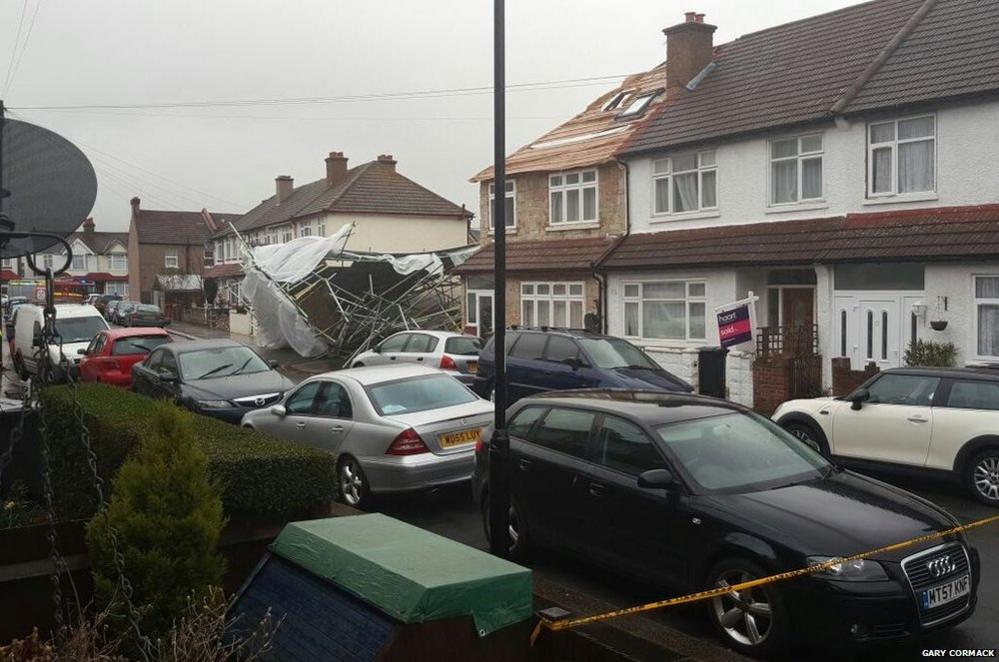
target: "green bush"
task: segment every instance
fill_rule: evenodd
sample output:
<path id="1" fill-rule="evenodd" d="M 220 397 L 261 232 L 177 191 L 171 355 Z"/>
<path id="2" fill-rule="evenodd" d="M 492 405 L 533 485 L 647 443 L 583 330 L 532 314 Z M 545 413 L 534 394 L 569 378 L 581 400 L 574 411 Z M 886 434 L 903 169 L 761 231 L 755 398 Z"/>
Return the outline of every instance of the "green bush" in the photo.
<path id="1" fill-rule="evenodd" d="M 113 481 L 113 494 L 108 505 L 87 525 L 87 538 L 98 604 L 109 609 L 115 629 L 127 633 L 127 612 L 121 600 L 119 573 L 114 560 L 115 549 L 122 555 L 124 571 L 133 589 L 133 602 L 140 612 L 143 634 L 155 638 L 164 635 L 192 601 L 201 601 L 212 588 L 221 584 L 224 562 L 216 550 L 224 522 L 222 504 L 218 489 L 209 478 L 207 457 L 196 445 L 192 418 L 167 403 L 155 403 L 153 415 L 154 433 L 145 437 L 138 448 L 120 468 Z M 112 527 L 117 539 L 115 548 L 110 535 Z"/>
<path id="2" fill-rule="evenodd" d="M 906 365 L 916 367 L 952 367 L 956 364 L 957 350 L 953 343 L 945 343 L 917 340 L 909 345 L 905 352 L 904 359 Z"/>
<path id="3" fill-rule="evenodd" d="M 329 454 L 310 448 L 277 440 L 257 432 L 182 410 L 183 415 L 190 418 L 195 429 L 197 446 L 207 455 L 209 475 L 221 487 L 224 512 L 231 518 L 247 517 L 285 521 L 309 516 L 329 503 L 335 491 L 335 459 Z M 102 384 L 83 384 L 78 387 L 79 398 L 96 455 L 99 474 L 108 482 L 140 441 L 154 434 L 156 402 L 143 396 Z M 73 411 L 72 389 L 68 385 L 44 388 L 41 399 L 51 450 L 52 479 L 57 507 L 62 517 L 89 518 L 97 511 L 94 489 Z"/>

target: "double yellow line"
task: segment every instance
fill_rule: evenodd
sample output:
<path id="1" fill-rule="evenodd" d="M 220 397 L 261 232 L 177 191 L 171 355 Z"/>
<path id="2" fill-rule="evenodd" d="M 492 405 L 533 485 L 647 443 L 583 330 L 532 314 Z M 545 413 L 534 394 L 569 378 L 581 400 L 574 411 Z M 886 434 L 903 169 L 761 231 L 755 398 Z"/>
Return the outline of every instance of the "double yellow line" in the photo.
<path id="1" fill-rule="evenodd" d="M 531 636 L 531 643 L 534 644 L 542 629 L 553 631 L 569 629 L 589 624 L 677 605 L 703 601 L 730 593 L 826 571 L 832 566 L 902 549 L 925 542 L 940 539 L 973 529 L 999 522 L 999 514 L 941 531 L 928 534 L 847 557 L 836 558 L 804 568 L 776 574 L 731 585 L 698 592 L 682 596 L 583 617 L 554 621 L 540 619 Z"/>

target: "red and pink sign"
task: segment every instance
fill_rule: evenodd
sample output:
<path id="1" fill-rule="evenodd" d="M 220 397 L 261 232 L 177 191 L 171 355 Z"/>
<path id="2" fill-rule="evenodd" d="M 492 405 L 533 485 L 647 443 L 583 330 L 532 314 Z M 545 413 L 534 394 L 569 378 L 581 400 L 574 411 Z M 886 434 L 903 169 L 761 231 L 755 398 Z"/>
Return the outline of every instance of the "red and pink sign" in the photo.
<path id="1" fill-rule="evenodd" d="M 747 342 L 752 340 L 752 326 L 749 306 L 751 304 L 748 303 L 717 313 L 720 343 L 723 347 L 727 347 Z"/>

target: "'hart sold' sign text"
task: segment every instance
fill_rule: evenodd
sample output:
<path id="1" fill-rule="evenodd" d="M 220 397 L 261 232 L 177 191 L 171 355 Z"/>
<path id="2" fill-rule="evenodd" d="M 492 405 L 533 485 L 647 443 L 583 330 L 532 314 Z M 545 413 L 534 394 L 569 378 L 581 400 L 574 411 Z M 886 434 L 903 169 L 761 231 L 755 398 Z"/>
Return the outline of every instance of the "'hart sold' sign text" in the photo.
<path id="1" fill-rule="evenodd" d="M 752 340 L 752 332 L 749 305 L 745 304 L 722 312 L 717 313 L 720 342 L 723 347 L 728 347 Z"/>

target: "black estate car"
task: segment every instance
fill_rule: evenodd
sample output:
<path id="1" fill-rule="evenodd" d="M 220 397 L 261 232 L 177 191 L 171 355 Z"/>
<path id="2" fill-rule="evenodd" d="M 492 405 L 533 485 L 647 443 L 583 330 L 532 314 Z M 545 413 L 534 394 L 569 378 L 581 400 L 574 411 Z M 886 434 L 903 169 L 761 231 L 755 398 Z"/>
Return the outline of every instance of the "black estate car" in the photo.
<path id="1" fill-rule="evenodd" d="M 955 526 L 955 518 L 928 501 L 890 485 L 840 468 L 769 420 L 733 403 L 699 396 L 653 392 L 590 390 L 554 393 L 523 399 L 509 409 L 512 555 L 521 559 L 532 546 L 555 548 L 682 594 L 755 578 L 852 555 Z M 974 611 L 979 573 L 979 556 L 961 534 L 834 567 L 818 574 L 730 594 L 707 602 L 712 624 L 728 644 L 746 653 L 762 654 L 778 650 L 794 637 L 831 642 L 856 642 L 900 638 L 960 623 Z M 473 486 L 488 528 L 488 446 L 477 450 Z"/>
<path id="2" fill-rule="evenodd" d="M 132 366 L 132 390 L 148 396 L 171 399 L 193 411 L 237 424 L 246 412 L 277 403 L 294 384 L 275 369 L 278 364 L 266 361 L 251 348 L 229 339 L 210 339 L 166 344 L 155 348 L 145 360 Z"/>

